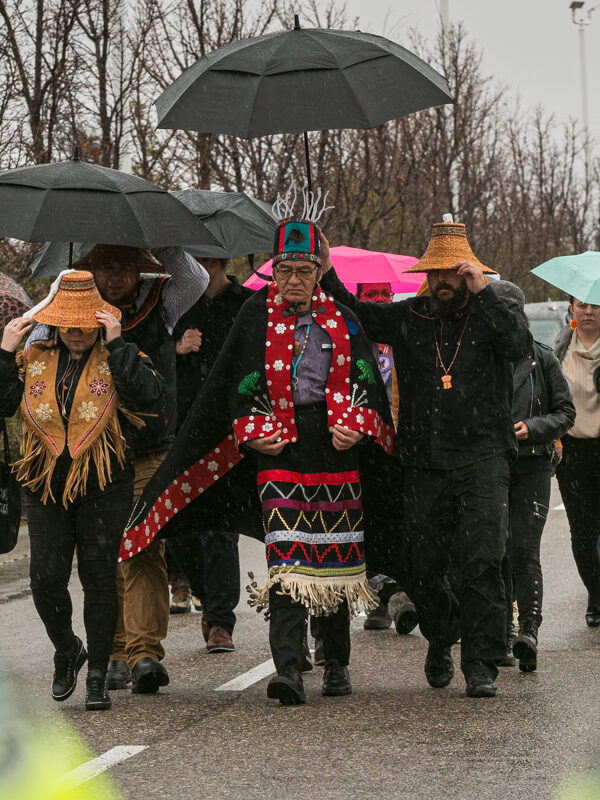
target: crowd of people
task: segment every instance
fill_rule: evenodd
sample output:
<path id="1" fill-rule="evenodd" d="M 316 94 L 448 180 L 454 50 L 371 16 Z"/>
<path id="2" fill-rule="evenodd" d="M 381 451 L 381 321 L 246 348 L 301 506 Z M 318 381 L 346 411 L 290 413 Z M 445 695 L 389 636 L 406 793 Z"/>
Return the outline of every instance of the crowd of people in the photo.
<path id="1" fill-rule="evenodd" d="M 171 681 L 163 662 L 170 614 L 200 609 L 199 625 L 209 653 L 231 652 L 240 592 L 239 534 L 264 540 L 269 578 L 262 587 L 252 578 L 250 603 L 266 613 L 276 674 L 268 683 L 267 696 L 289 706 L 306 702 L 302 673 L 313 668 L 307 631 L 315 638 L 314 664 L 324 666 L 323 695 L 350 694 L 350 618 L 361 607 L 367 611 L 364 629 L 420 630 L 429 643 L 423 671 L 430 687 L 444 689 L 454 677 L 453 645 L 460 641 L 460 664 L 469 697 L 494 697 L 499 667 L 517 665 L 525 672 L 536 670 L 543 595 L 540 543 L 550 504 L 551 476 L 556 472 L 571 531 L 573 556 L 588 594 L 586 625 L 600 627 L 600 470 L 600 307 L 570 298 L 571 323 L 560 332 L 553 350 L 531 339 L 523 292 L 477 260 L 467 240 L 465 226 L 448 219 L 434 225 L 428 249 L 412 270 L 427 274 L 419 295 L 393 303 L 389 283 L 369 283 L 368 263 L 356 295 L 346 288 L 333 267 L 317 203 L 304 203 L 313 212 L 298 216 L 286 198 L 275 205 L 280 212 L 274 243 L 272 283 L 255 292 L 240 286 L 221 259 L 194 259 L 178 247 L 150 251 L 100 244 L 56 279 L 45 301 L 5 326 L 0 346 L 0 415 L 11 416 L 21 409 L 21 457 L 13 464 L 24 492 L 31 548 L 31 585 L 34 604 L 55 650 L 51 697 L 62 702 L 75 691 L 78 673 L 88 660 L 85 706 L 91 711 L 111 708 L 110 689 L 152 694 Z M 75 553 L 84 596 L 85 643 L 74 634 L 68 585 Z"/>

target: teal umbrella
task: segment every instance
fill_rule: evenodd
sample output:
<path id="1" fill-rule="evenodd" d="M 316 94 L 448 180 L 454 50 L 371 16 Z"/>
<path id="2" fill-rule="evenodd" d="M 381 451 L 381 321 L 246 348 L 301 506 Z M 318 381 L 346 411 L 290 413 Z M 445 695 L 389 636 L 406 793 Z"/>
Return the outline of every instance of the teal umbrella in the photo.
<path id="1" fill-rule="evenodd" d="M 582 302 L 600 305 L 600 252 L 594 251 L 588 251 L 581 254 L 556 257 L 531 270 L 533 274 Z"/>

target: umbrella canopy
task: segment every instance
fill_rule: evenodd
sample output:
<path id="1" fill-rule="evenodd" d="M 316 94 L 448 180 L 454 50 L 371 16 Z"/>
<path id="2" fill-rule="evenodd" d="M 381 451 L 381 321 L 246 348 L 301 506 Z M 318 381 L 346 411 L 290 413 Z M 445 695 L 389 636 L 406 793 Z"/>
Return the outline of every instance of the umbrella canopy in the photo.
<path id="1" fill-rule="evenodd" d="M 289 133 L 328 129 L 355 128 L 365 129 L 428 107 L 453 102 L 446 80 L 417 56 L 399 45 L 382 37 L 358 31 L 300 28 L 296 17 L 296 28 L 230 43 L 197 60 L 156 99 L 159 128 L 180 129 L 229 134 L 245 138 L 277 133 Z"/>
<path id="2" fill-rule="evenodd" d="M 82 161 L 76 157 L 67 161 L 15 169 L 0 174 L 0 235 L 32 242 L 80 242 L 84 240 L 108 244 L 117 244 L 145 248 L 173 245 L 197 244 L 224 245 L 190 211 L 168 192 L 136 176 Z"/>
<path id="3" fill-rule="evenodd" d="M 38 278 L 56 276 L 61 271 L 69 267 L 69 264 L 76 261 L 88 253 L 93 247 L 95 243 L 91 242 L 84 243 L 78 242 L 72 243 L 72 251 L 70 254 L 70 243 L 58 242 L 48 242 L 42 245 L 28 264 L 32 278 Z"/>
<path id="4" fill-rule="evenodd" d="M 600 252 L 594 251 L 588 251 L 581 254 L 556 257 L 531 270 L 533 274 L 582 302 L 600 305 Z"/>
<path id="5" fill-rule="evenodd" d="M 358 283 L 390 283 L 393 293 L 413 294 L 417 292 L 426 275 L 419 273 L 404 274 L 404 271 L 413 266 L 419 260 L 413 257 L 366 250 L 344 246 L 331 247 L 330 254 L 331 260 L 338 276 L 350 292 L 356 293 Z M 271 280 L 273 261 L 269 260 L 257 271 L 265 276 L 263 280 L 256 274 L 251 275 L 244 285 L 253 289 L 259 289 Z"/>
<path id="6" fill-rule="evenodd" d="M 186 250 L 196 257 L 231 258 L 252 253 L 272 251 L 276 224 L 270 204 L 251 197 L 243 192 L 233 193 L 191 189 L 172 191 L 174 196 L 200 220 L 215 237 L 224 243 L 223 247 L 213 246 L 199 243 L 186 246 Z"/>
<path id="7" fill-rule="evenodd" d="M 23 313 L 32 307 L 32 302 L 23 288 L 11 278 L 0 271 L 0 333 L 9 321 L 23 315 Z"/>

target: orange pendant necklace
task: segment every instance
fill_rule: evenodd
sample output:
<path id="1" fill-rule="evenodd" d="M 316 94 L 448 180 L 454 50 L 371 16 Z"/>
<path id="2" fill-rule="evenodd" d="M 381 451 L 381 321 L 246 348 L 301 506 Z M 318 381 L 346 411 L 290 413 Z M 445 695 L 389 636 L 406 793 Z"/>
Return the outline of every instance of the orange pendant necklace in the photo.
<path id="1" fill-rule="evenodd" d="M 470 314 L 468 314 L 457 343 L 456 349 L 450 364 L 446 367 L 442 358 L 441 351 L 441 346 L 443 338 L 443 329 L 445 322 L 441 321 L 440 336 L 440 342 L 438 343 L 435 321 L 432 321 L 437 355 L 436 363 L 436 367 L 439 365 L 444 373 L 441 378 L 443 389 L 448 390 L 452 389 L 452 376 L 450 372 L 456 360 L 462 343 L 462 339 L 466 329 L 469 320 Z"/>

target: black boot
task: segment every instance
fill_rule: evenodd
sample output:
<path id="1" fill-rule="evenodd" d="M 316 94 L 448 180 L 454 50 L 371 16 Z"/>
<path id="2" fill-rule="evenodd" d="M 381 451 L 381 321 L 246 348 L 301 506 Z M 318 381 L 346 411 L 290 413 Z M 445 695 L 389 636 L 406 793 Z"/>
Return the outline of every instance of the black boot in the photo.
<path id="1" fill-rule="evenodd" d="M 585 619 L 588 627 L 600 627 L 600 600 L 596 600 L 590 595 L 588 595 L 588 604 Z"/>
<path id="2" fill-rule="evenodd" d="M 513 653 L 513 645 L 516 635 L 516 631 L 514 626 L 511 622 L 507 629 L 506 639 L 507 643 L 506 650 L 504 657 L 496 662 L 498 666 L 516 666 L 517 660 Z"/>
<path id="3" fill-rule="evenodd" d="M 537 621 L 530 619 L 526 619 L 520 624 L 518 636 L 514 639 L 513 650 L 515 657 L 519 659 L 519 667 L 522 672 L 531 672 L 536 670 L 537 666 L 537 636 L 538 626 Z"/>
<path id="4" fill-rule="evenodd" d="M 128 684 L 132 682 L 131 673 L 126 662 L 118 660 L 111 660 L 108 665 L 107 674 L 107 689 L 114 690 L 126 689 Z"/>
<path id="5" fill-rule="evenodd" d="M 348 667 L 339 663 L 337 660 L 327 660 L 325 666 L 322 688 L 322 695 L 327 696 L 341 696 L 351 694 L 352 689 L 349 677 Z"/>
<path id="6" fill-rule="evenodd" d="M 290 706 L 295 705 L 304 704 L 306 700 L 301 673 L 294 667 L 284 667 L 279 674 L 272 678 L 269 683 L 267 689 L 267 696 L 271 699 L 278 699 L 282 705 Z"/>
<path id="7" fill-rule="evenodd" d="M 430 686 L 434 688 L 443 688 L 449 685 L 454 675 L 454 666 L 450 647 L 439 648 L 430 643 L 428 649 L 424 669 L 427 680 Z"/>
<path id="8" fill-rule="evenodd" d="M 137 662 L 132 671 L 132 694 L 149 694 L 158 692 L 159 687 L 169 685 L 169 676 L 167 671 L 164 666 L 154 659 L 148 657 L 144 657 Z"/>
<path id="9" fill-rule="evenodd" d="M 481 698 L 494 697 L 497 691 L 497 687 L 493 681 L 489 670 L 484 662 L 478 660 L 470 662 L 465 670 L 466 684 L 466 693 L 468 697 L 475 698 Z"/>
<path id="10" fill-rule="evenodd" d="M 111 700 L 107 691 L 107 681 L 106 674 L 103 670 L 97 669 L 89 669 L 86 683 L 86 691 L 85 706 L 87 711 L 107 710 L 111 708 Z"/>
<path id="11" fill-rule="evenodd" d="M 52 684 L 52 696 L 55 701 L 63 701 L 70 697 L 76 688 L 77 680 L 77 675 L 87 658 L 87 653 L 82 641 L 77 637 L 75 637 L 76 641 L 72 654 L 69 656 L 55 651 L 54 660 L 55 669 Z"/>

